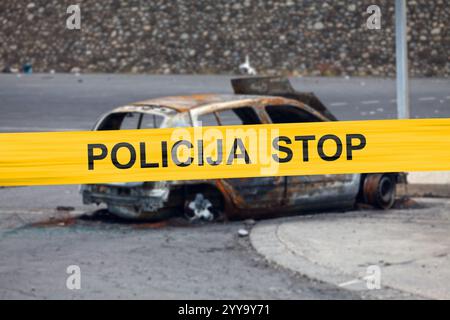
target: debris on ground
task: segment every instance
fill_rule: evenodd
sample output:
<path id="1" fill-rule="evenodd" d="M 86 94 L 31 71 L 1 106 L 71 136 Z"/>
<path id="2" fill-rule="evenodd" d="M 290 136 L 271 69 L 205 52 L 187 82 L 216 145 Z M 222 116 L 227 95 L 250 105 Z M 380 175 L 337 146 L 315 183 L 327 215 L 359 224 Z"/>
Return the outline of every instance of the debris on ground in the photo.
<path id="1" fill-rule="evenodd" d="M 33 223 L 30 225 L 33 227 L 63 227 L 73 225 L 75 224 L 77 220 L 76 217 L 67 217 L 57 218 L 51 217 L 50 219 Z"/>
<path id="2" fill-rule="evenodd" d="M 12 73 L 17 74 L 19 71 L 19 69 L 11 66 L 6 66 L 2 69 L 2 73 Z"/>
<path id="3" fill-rule="evenodd" d="M 61 211 L 55 214 L 59 215 L 58 217 L 52 216 L 48 218 L 48 219 L 26 224 L 32 227 L 65 227 L 79 225 L 91 225 L 95 224 L 100 225 L 116 224 L 124 226 L 128 226 L 138 230 L 149 229 L 158 229 L 168 227 L 193 227 L 192 223 L 181 217 L 174 217 L 169 219 L 158 221 L 137 221 L 133 219 L 129 219 L 121 218 L 108 212 L 105 208 L 92 212 L 76 215 L 67 211 Z"/>
<path id="4" fill-rule="evenodd" d="M 245 229 L 239 229 L 238 234 L 240 237 L 247 237 L 249 234 L 249 232 Z"/>
<path id="5" fill-rule="evenodd" d="M 239 71 L 243 74 L 251 75 L 255 75 L 257 74 L 256 70 L 252 67 L 250 63 L 250 59 L 248 55 L 246 55 L 245 60 L 245 62 L 239 65 Z"/>
<path id="6" fill-rule="evenodd" d="M 23 73 L 26 74 L 32 74 L 33 72 L 32 64 L 30 63 L 25 63 L 22 68 Z"/>
<path id="7" fill-rule="evenodd" d="M 163 228 L 169 226 L 169 224 L 167 220 L 163 221 L 147 223 L 139 223 L 134 225 L 135 228 L 138 229 L 158 229 Z"/>
<path id="8" fill-rule="evenodd" d="M 397 199 L 396 200 L 394 204 L 393 209 L 419 209 L 424 208 L 426 207 L 422 204 L 419 204 L 418 202 L 411 198 L 407 196 L 404 196 Z"/>
<path id="9" fill-rule="evenodd" d="M 70 206 L 57 206 L 56 209 L 58 211 L 74 211 L 75 209 L 74 207 Z"/>
<path id="10" fill-rule="evenodd" d="M 396 199 L 392 207 L 392 209 L 418 209 L 426 207 L 422 204 L 420 204 L 409 196 L 401 196 L 397 198 Z M 378 209 L 368 204 L 362 203 L 357 203 L 356 205 L 356 209 L 359 210 L 376 210 Z"/>

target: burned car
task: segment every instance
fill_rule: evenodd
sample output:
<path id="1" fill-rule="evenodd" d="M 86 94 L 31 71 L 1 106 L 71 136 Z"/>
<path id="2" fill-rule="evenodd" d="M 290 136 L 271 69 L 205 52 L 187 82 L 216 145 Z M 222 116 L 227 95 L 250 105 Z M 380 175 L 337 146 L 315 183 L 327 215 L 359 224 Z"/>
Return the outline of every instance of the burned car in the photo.
<path id="1" fill-rule="evenodd" d="M 315 175 L 307 176 L 283 176 L 204 180 L 144 182 L 136 183 L 115 183 L 83 185 L 81 191 L 84 204 L 96 204 L 105 203 L 111 213 L 124 218 L 149 219 L 161 219 L 169 216 L 183 213 L 191 219 L 203 218 L 210 220 L 220 215 L 230 219 L 249 218 L 262 218 L 268 216 L 277 216 L 302 212 L 333 210 L 346 210 L 354 207 L 356 203 L 364 203 L 378 208 L 387 209 L 393 205 L 396 194 L 396 184 L 403 178 L 401 173 L 369 173 L 364 174 Z M 159 98 L 135 103 L 115 109 L 101 117 L 93 130 L 149 129 L 154 128 L 268 124 L 299 123 L 337 120 L 314 94 L 295 91 L 287 79 L 275 77 L 233 79 L 232 83 L 235 94 L 225 95 L 209 94 Z"/>

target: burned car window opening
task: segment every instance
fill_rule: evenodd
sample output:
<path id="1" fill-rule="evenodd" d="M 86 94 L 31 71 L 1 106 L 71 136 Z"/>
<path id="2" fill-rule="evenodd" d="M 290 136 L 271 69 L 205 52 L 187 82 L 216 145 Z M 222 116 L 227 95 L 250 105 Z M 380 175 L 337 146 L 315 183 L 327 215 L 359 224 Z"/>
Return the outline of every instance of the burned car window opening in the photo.
<path id="1" fill-rule="evenodd" d="M 119 130 L 142 129 L 151 129 L 160 127 L 164 119 L 164 117 L 155 114 L 136 112 L 119 112 L 117 113 L 113 113 L 107 116 L 100 124 L 97 129 L 101 131 L 106 130 Z"/>
<path id="2" fill-rule="evenodd" d="M 120 125 L 120 129 L 123 130 L 131 129 L 135 129 L 139 128 L 139 126 L 141 119 L 141 114 L 131 113 L 126 113 L 124 117 L 123 116 L 122 121 Z"/>
<path id="3" fill-rule="evenodd" d="M 264 107 L 270 118 L 274 124 L 290 123 L 315 122 L 320 122 L 321 120 L 314 115 L 305 110 L 303 110 L 297 107 L 289 105 L 279 105 L 275 106 L 271 105 Z"/>
<path id="4" fill-rule="evenodd" d="M 198 117 L 199 124 L 202 126 L 215 126 L 219 125 L 219 123 L 217 117 L 215 113 L 205 113 L 207 114 L 203 114 Z"/>
<path id="5" fill-rule="evenodd" d="M 216 112 L 217 115 L 220 121 L 220 124 L 224 126 L 229 125 L 243 125 L 262 124 L 258 116 L 255 111 L 252 107 L 237 107 L 239 108 L 229 109 L 225 110 Z"/>
<path id="6" fill-rule="evenodd" d="M 163 117 L 153 114 L 147 114 L 147 113 L 141 115 L 141 123 L 139 127 L 137 128 L 142 129 L 150 129 L 157 128 L 161 127 L 161 125 L 163 121 Z"/>

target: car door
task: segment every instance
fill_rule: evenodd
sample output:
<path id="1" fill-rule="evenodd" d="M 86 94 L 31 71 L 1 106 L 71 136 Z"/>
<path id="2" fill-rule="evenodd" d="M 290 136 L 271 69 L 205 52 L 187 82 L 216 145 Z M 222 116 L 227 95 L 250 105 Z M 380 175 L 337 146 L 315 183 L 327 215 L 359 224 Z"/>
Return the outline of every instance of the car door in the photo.
<path id="1" fill-rule="evenodd" d="M 317 210 L 333 208 L 345 208 L 354 204 L 359 188 L 360 175 L 356 174 L 341 174 L 337 175 L 317 175 L 291 176 L 285 177 L 286 181 L 286 185 L 284 205 L 288 207 L 309 210 Z M 264 106 L 265 110 L 272 123 L 291 123 L 314 122 L 324 121 L 314 113 L 299 105 L 273 104 Z"/>
<path id="2" fill-rule="evenodd" d="M 280 206 L 284 197 L 284 177 L 258 177 L 256 178 L 244 178 L 220 179 L 219 182 L 229 195 L 236 208 L 241 209 L 258 209 L 262 211 L 269 211 Z M 205 126 L 223 126 L 238 125 L 242 126 L 262 123 L 261 119 L 255 110 L 253 106 L 242 106 L 206 112 L 198 115 L 194 123 Z"/>

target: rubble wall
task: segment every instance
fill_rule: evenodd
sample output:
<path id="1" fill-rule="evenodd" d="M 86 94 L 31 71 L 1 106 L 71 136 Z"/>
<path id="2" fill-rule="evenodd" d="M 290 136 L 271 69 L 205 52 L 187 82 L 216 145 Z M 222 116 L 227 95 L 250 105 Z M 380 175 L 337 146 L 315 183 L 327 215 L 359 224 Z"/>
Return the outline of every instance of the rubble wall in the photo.
<path id="1" fill-rule="evenodd" d="M 0 66 L 20 66 L 27 62 L 32 63 L 34 71 L 46 72 L 52 69 L 58 72 L 69 71 L 74 68 L 80 68 L 82 72 L 110 72 L 199 74 L 220 73 L 237 73 L 239 64 L 249 55 L 252 66 L 261 74 L 312 75 L 393 76 L 395 71 L 395 53 L 394 0 L 340 0 L 328 1 L 306 0 L 243 0 L 239 1 L 221 0 L 100 0 L 80 0 L 76 1 L 58 0 L 6 0 L 0 2 Z M 450 75 L 450 2 L 446 0 L 408 0 L 410 72 L 412 76 L 433 76 L 446 77 Z M 81 30 L 70 30 L 66 29 L 67 6 L 79 3 L 81 10 Z M 371 30 L 367 28 L 366 22 L 370 14 L 366 12 L 368 6 L 375 4 L 381 8 L 381 30 Z"/>

